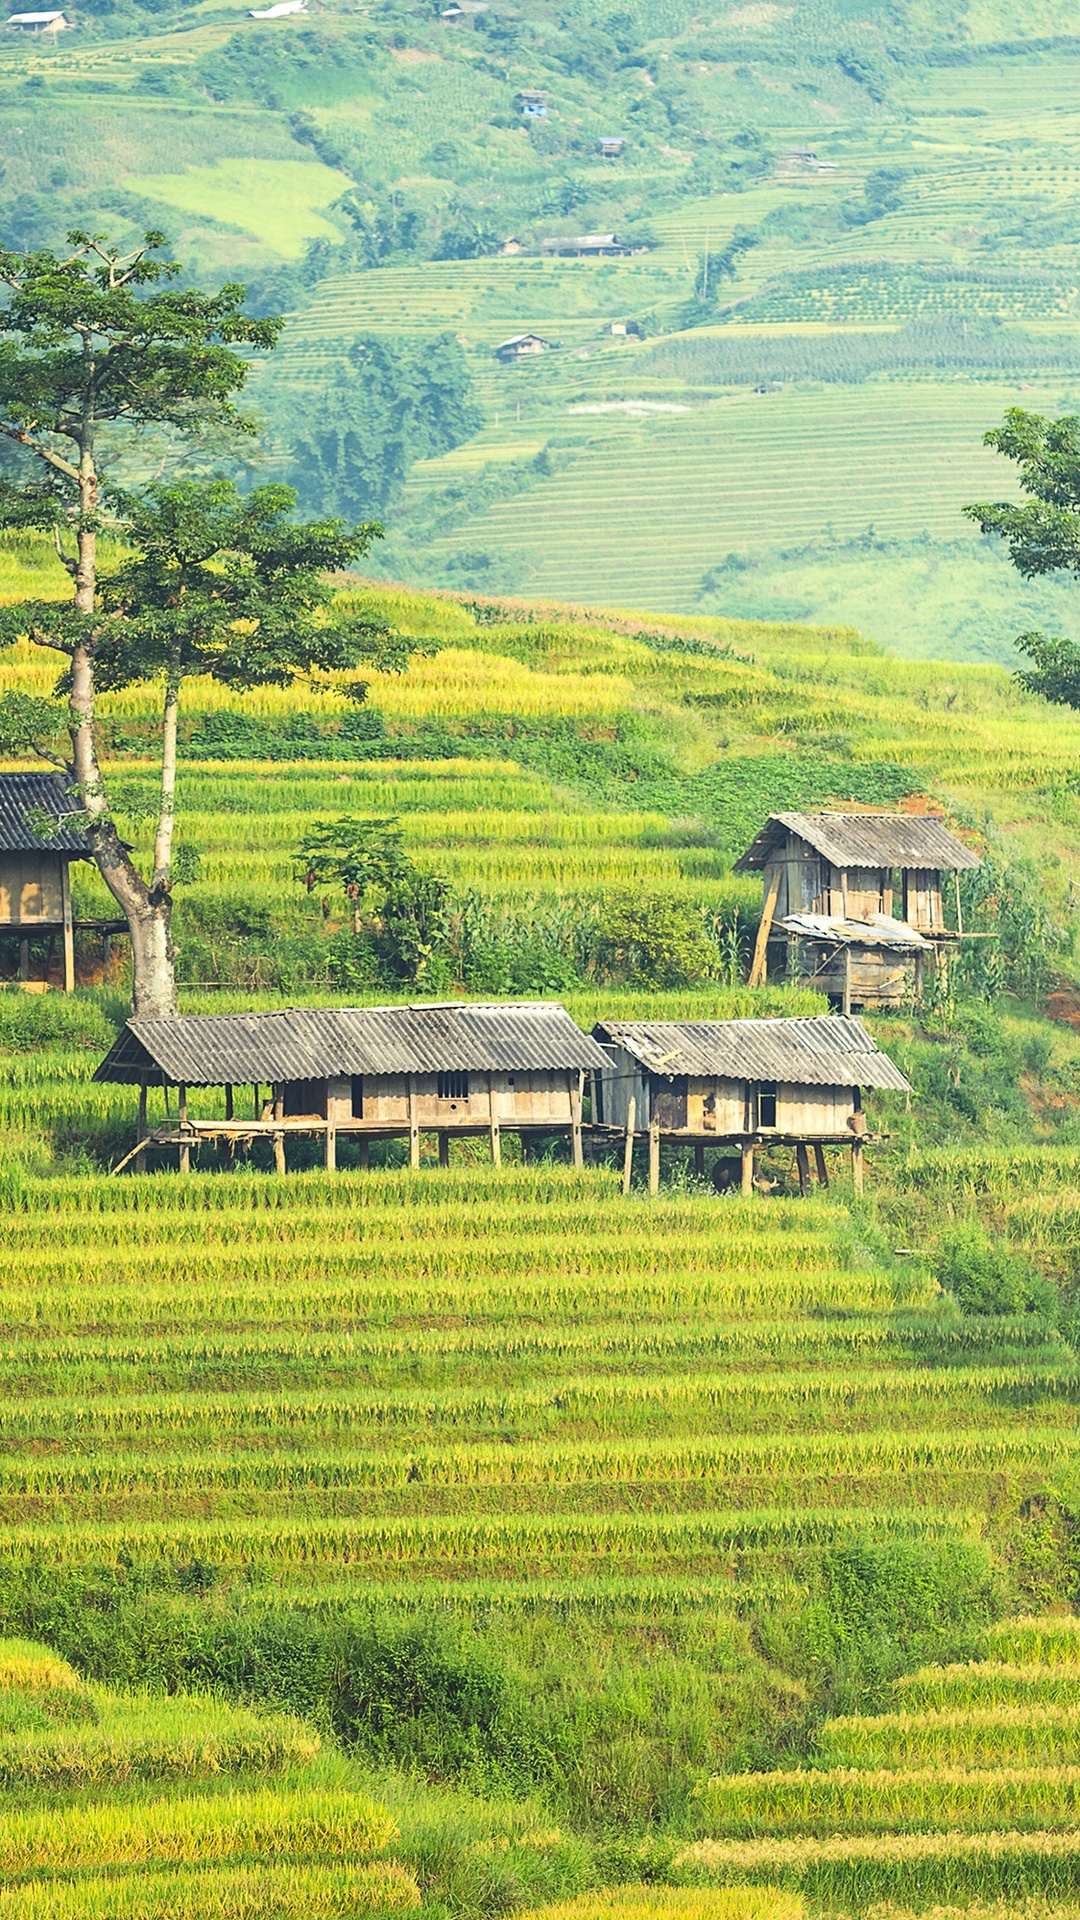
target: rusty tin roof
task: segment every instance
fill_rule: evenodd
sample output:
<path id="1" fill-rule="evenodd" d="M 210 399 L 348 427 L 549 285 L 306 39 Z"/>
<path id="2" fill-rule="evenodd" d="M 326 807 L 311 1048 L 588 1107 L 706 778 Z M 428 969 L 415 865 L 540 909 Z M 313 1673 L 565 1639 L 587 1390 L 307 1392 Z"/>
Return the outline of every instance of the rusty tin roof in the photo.
<path id="1" fill-rule="evenodd" d="M 750 1019 L 707 1022 L 600 1022 L 593 1028 L 594 1038 L 624 1048 L 649 1072 L 668 1078 L 687 1076 L 775 1082 L 822 1087 L 862 1087 L 906 1091 L 910 1085 L 901 1071 L 877 1045 L 858 1018 L 826 1015 L 803 1018 Z"/>
<path id="2" fill-rule="evenodd" d="M 791 831 L 837 868 L 960 870 L 977 867 L 982 862 L 935 816 L 897 813 L 861 814 L 783 812 L 772 815 L 734 865 L 734 871 L 745 872 L 762 868 Z"/>

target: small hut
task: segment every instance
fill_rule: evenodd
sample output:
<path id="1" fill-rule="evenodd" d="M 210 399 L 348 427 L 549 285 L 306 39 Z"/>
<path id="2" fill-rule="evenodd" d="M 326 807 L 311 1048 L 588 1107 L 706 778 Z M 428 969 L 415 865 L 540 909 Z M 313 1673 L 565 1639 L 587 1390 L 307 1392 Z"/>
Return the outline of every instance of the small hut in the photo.
<path id="1" fill-rule="evenodd" d="M 979 858 L 950 832 L 940 817 L 894 813 L 783 813 L 773 814 L 735 865 L 735 872 L 763 872 L 763 909 L 749 984 L 756 985 L 771 975 L 797 979 L 820 989 L 839 1009 L 896 1005 L 921 984 L 925 964 L 937 961 L 964 933 L 958 873 L 979 866 Z M 943 884 L 948 873 L 954 874 L 953 924 L 949 926 Z"/>
<path id="2" fill-rule="evenodd" d="M 850 1147 L 856 1187 L 861 1187 L 863 1146 L 875 1137 L 868 1130 L 862 1097 L 864 1089 L 910 1091 L 906 1078 L 856 1018 L 827 1016 L 694 1022 L 599 1022 L 592 1035 L 603 1048 L 607 1060 L 594 1096 L 594 1121 L 624 1136 L 628 1156 L 634 1137 L 648 1139 L 650 1191 L 657 1191 L 661 1140 L 694 1146 L 697 1170 L 703 1174 L 708 1146 L 739 1152 L 736 1166 L 725 1156 L 714 1176 L 718 1185 L 740 1184 L 745 1192 L 752 1190 L 756 1148 L 794 1146 L 801 1190 L 807 1186 L 811 1148 L 819 1180 L 827 1186 L 826 1145 Z"/>
<path id="3" fill-rule="evenodd" d="M 131 1019 L 98 1069 L 95 1080 L 139 1087 L 138 1143 L 130 1156 L 141 1170 L 148 1146 L 176 1147 L 182 1171 L 189 1168 L 191 1149 L 204 1140 L 224 1142 L 231 1155 L 239 1142 L 269 1138 L 278 1171 L 285 1171 L 287 1139 L 308 1136 L 324 1141 L 326 1167 L 335 1167 L 338 1137 L 358 1140 L 364 1165 L 372 1140 L 408 1139 L 411 1165 L 419 1165 L 421 1134 L 437 1134 L 440 1163 L 448 1164 L 451 1137 L 487 1136 L 495 1164 L 500 1162 L 502 1132 L 518 1132 L 524 1149 L 538 1135 L 568 1135 L 574 1164 L 582 1164 L 582 1105 L 586 1075 L 604 1067 L 605 1056 L 556 1002 L 482 1005 L 456 1003 L 358 1009 L 296 1009 L 240 1015 L 185 1016 L 172 1020 Z M 222 1115 L 193 1119 L 187 1110 L 190 1087 L 225 1089 Z M 166 1122 L 148 1129 L 147 1105 L 149 1088 L 165 1089 Z M 251 1118 L 240 1118 L 235 1097 L 238 1087 L 246 1087 Z M 168 1089 L 177 1090 L 175 1117 L 168 1114 Z"/>
<path id="4" fill-rule="evenodd" d="M 551 343 L 542 337 L 530 332 L 510 337 L 499 344 L 493 351 L 496 358 L 506 363 L 541 354 L 549 350 Z"/>
<path id="5" fill-rule="evenodd" d="M 62 976 L 64 991 L 71 992 L 75 984 L 75 928 L 84 926 L 102 934 L 105 939 L 127 927 L 124 920 L 77 921 L 73 919 L 69 870 L 72 860 L 93 858 L 87 835 L 69 822 L 78 805 L 59 775 L 40 772 L 0 773 L 0 934 L 18 942 L 18 976 L 24 983 L 31 980 L 31 941 L 44 939 L 49 943 L 44 975 L 47 981 L 52 951 L 62 941 Z M 54 833 L 46 830 L 49 818 L 57 822 Z"/>

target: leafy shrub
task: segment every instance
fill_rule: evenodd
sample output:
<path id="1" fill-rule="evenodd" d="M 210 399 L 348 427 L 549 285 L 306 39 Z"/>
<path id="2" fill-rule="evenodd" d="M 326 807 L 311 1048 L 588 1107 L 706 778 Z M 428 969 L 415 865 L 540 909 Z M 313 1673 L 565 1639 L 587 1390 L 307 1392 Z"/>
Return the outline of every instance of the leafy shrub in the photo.
<path id="1" fill-rule="evenodd" d="M 0 989 L 0 1051 L 23 1053 L 51 1045 L 104 1052 L 112 1043 L 125 1016 L 116 1002 L 115 1017 L 110 1017 L 110 1002 L 101 996 L 46 994 L 26 994 L 20 989 Z"/>
<path id="2" fill-rule="evenodd" d="M 984 1229 L 976 1223 L 965 1224 L 949 1233 L 939 1242 L 936 1271 L 940 1284 L 954 1296 L 963 1313 L 979 1315 L 1034 1313 L 1052 1324 L 1057 1320 L 1059 1301 L 1053 1282 L 1036 1271 L 1025 1257 L 1015 1253 L 1004 1243 L 993 1243 Z"/>
<path id="3" fill-rule="evenodd" d="M 667 896 L 624 893 L 610 896 L 605 906 L 601 944 L 605 970 L 615 981 L 632 981 L 638 985 L 660 989 L 692 985 L 710 978 L 719 970 L 719 955 L 700 917 L 690 905 Z"/>

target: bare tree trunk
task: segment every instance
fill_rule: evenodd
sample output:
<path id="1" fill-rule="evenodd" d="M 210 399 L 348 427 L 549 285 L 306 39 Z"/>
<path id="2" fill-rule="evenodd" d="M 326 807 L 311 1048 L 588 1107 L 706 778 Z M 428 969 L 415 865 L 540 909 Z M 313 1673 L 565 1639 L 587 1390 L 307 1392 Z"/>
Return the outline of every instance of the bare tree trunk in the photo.
<path id="1" fill-rule="evenodd" d="M 142 1018 L 172 1018 L 176 1016 L 175 953 L 171 936 L 171 899 L 166 886 L 148 885 L 131 860 L 110 816 L 95 743 L 95 687 L 93 653 L 82 645 L 73 650 L 69 718 L 75 780 L 99 872 L 128 921 L 133 957 L 133 1013 Z M 85 455 L 80 472 L 80 519 L 75 603 L 82 612 L 93 613 L 96 582 L 96 533 L 97 483 L 91 462 Z M 173 790 L 175 785 L 175 708 L 173 722 Z M 163 797 L 167 779 L 163 770 Z"/>
<path id="2" fill-rule="evenodd" d="M 155 893 L 169 892 L 175 811 L 177 763 L 178 687 L 175 671 L 167 683 L 164 698 L 160 805 L 155 840 L 153 871 L 151 887 Z"/>

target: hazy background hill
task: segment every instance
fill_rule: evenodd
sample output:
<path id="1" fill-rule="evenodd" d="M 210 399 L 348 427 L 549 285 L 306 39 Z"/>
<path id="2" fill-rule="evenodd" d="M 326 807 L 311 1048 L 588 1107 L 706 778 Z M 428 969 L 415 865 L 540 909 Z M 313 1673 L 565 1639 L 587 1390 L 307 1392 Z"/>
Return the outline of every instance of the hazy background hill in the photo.
<path id="1" fill-rule="evenodd" d="M 93 0 L 57 40 L 7 33 L 0 44 L 3 239 L 24 245 L 88 222 L 116 233 L 161 224 L 194 274 L 246 278 L 260 307 L 291 312 L 285 344 L 254 385 L 270 433 L 261 460 L 299 485 L 307 508 L 387 516 L 383 570 L 431 584 L 742 617 L 851 622 L 904 654 L 1009 659 L 1014 633 L 1034 625 L 1071 630 L 1069 589 L 1025 586 L 958 515 L 963 500 L 1007 492 L 1010 475 L 979 443 L 1007 404 L 1080 409 L 1080 37 L 1061 3 L 839 5 L 752 0 L 704 16 L 679 0 L 496 0 L 446 26 L 439 2 L 311 5 L 307 17 L 259 22 L 241 5 Z M 611 232 L 635 250 L 613 258 L 560 257 L 543 243 Z M 525 364 L 500 365 L 493 348 L 529 328 L 552 346 Z M 540 92 L 546 115 L 523 119 L 518 90 Z M 625 142 L 616 160 L 598 151 L 608 136 Z"/>

